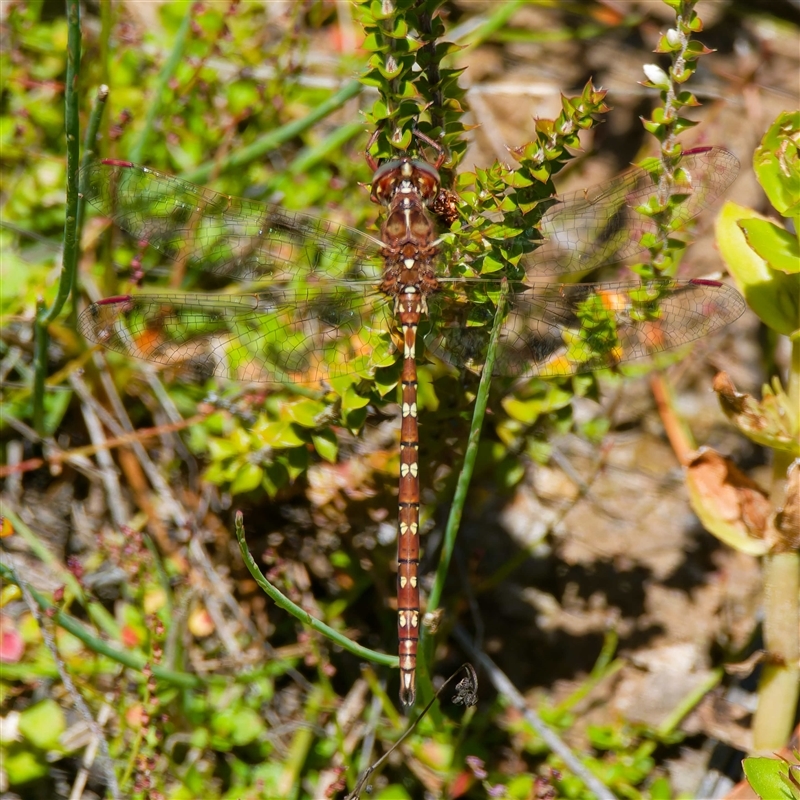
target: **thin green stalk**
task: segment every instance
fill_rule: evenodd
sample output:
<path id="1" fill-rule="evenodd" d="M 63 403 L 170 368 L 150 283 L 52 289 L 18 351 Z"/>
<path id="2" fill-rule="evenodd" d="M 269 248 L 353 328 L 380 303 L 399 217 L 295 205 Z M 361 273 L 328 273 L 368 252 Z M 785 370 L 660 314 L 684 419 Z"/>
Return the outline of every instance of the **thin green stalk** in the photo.
<path id="1" fill-rule="evenodd" d="M 202 165 L 190 171 L 180 174 L 183 179 L 196 183 L 205 183 L 215 171 L 225 171 L 244 166 L 265 155 L 302 133 L 343 105 L 362 91 L 362 84 L 356 79 L 344 85 L 339 91 L 303 118 L 284 125 L 265 135 L 248 146 L 229 153 L 225 158 Z"/>
<path id="2" fill-rule="evenodd" d="M 44 423 L 44 395 L 48 345 L 49 344 L 48 325 L 58 317 L 72 290 L 78 259 L 77 221 L 78 211 L 78 182 L 77 175 L 80 151 L 79 132 L 79 79 L 81 47 L 80 12 L 79 0 L 67 0 L 68 39 L 67 44 L 67 65 L 65 91 L 65 124 L 67 155 L 67 204 L 64 232 L 64 242 L 62 266 L 56 298 L 48 311 L 42 300 L 38 305 L 35 327 L 33 402 L 33 416 L 34 428 L 41 437 L 46 434 Z"/>
<path id="3" fill-rule="evenodd" d="M 85 167 L 96 158 L 95 145 L 100 124 L 106 106 L 109 90 L 108 85 L 102 84 L 99 88 L 91 111 L 84 139 L 83 155 L 81 161 L 81 166 Z M 82 239 L 82 233 L 85 214 L 85 201 L 82 193 L 83 187 L 79 185 L 79 196 L 77 212 L 76 237 L 79 246 Z"/>
<path id="4" fill-rule="evenodd" d="M 185 15 L 175 38 L 172 50 L 169 57 L 163 65 L 157 81 L 154 93 L 149 104 L 144 125 L 138 140 L 130 152 L 130 159 L 137 162 L 142 160 L 146 144 L 153 127 L 156 117 L 160 113 L 164 94 L 184 54 L 184 50 L 194 9 L 194 2 L 188 2 Z"/>
<path id="5" fill-rule="evenodd" d="M 705 679 L 682 698 L 668 716 L 662 721 L 657 730 L 658 736 L 665 737 L 670 735 L 676 730 L 682 719 L 688 715 L 703 699 L 706 695 L 718 686 L 725 676 L 725 671 L 721 667 L 709 672 Z"/>
<path id="6" fill-rule="evenodd" d="M 427 607 L 430 612 L 439 606 L 455 545 L 456 537 L 459 529 L 478 452 L 480 437 L 491 385 L 492 374 L 506 304 L 505 300 L 508 289 L 507 281 L 503 280 L 492 330 L 487 349 L 486 359 L 478 388 L 468 442 L 445 532 L 442 550 L 433 584 L 429 595 Z M 427 635 L 424 626 L 421 630 L 421 657 L 418 661 L 418 672 L 424 684 L 428 677 L 428 666 L 431 662 L 434 637 Z"/>
<path id="7" fill-rule="evenodd" d="M 336 128 L 332 132 L 316 145 L 302 149 L 286 168 L 285 174 L 289 176 L 296 176 L 305 174 L 321 161 L 356 136 L 364 131 L 364 122 L 359 120 Z M 293 384 L 287 385 L 293 393 L 319 399 L 323 395 L 318 391 L 312 390 Z M 268 195 L 272 184 L 268 181 L 263 193 Z"/>
<path id="8" fill-rule="evenodd" d="M 290 164 L 286 172 L 289 176 L 303 175 L 332 152 L 336 150 L 364 131 L 364 123 L 360 120 L 335 128 L 333 132 L 313 147 L 304 148 Z"/>
<path id="9" fill-rule="evenodd" d="M 643 119 L 644 128 L 659 140 L 661 168 L 659 178 L 658 199 L 661 210 L 649 214 L 657 226 L 657 240 L 650 249 L 650 262 L 632 269 L 647 278 L 674 275 L 681 252 L 686 246 L 669 235 L 682 201 L 675 198 L 672 191 L 680 158 L 680 149 L 677 138 L 683 130 L 697 124 L 680 116 L 681 110 L 699 104 L 694 96 L 686 90 L 688 80 L 696 69 L 696 62 L 703 53 L 696 51 L 692 35 L 698 30 L 702 30 L 702 23 L 693 10 L 697 0 L 663 0 L 675 13 L 675 24 L 661 38 L 656 53 L 669 53 L 672 66 L 665 72 L 656 64 L 645 65 L 644 69 L 648 79 L 642 85 L 659 90 L 662 105 L 654 109 L 650 119 Z"/>
<path id="10" fill-rule="evenodd" d="M 99 51 L 99 79 L 101 84 L 110 85 L 110 68 L 111 48 L 110 43 L 113 26 L 113 15 L 114 9 L 111 2 L 100 2 L 100 11 L 101 29 L 98 41 Z M 104 116 L 101 121 L 102 127 L 102 140 L 108 141 L 110 125 L 108 118 Z"/>
<path id="11" fill-rule="evenodd" d="M 570 711 L 590 693 L 601 681 L 605 681 L 625 666 L 627 662 L 623 659 L 612 659 L 617 649 L 619 640 L 618 633 L 615 629 L 610 629 L 605 633 L 603 646 L 590 674 L 573 693 L 553 708 L 554 715 L 561 716 Z"/>
<path id="12" fill-rule="evenodd" d="M 527 4 L 529 0 L 509 0 L 494 10 L 482 24 L 464 36 L 460 43 L 466 47 L 476 47 L 491 38 L 497 33 L 507 27 L 509 20 L 519 9 Z"/>
<path id="13" fill-rule="evenodd" d="M 269 582 L 260 570 L 249 551 L 246 541 L 242 512 L 237 512 L 235 519 L 235 533 L 243 560 L 253 578 L 278 607 L 282 608 L 300 621 L 305 625 L 329 638 L 344 649 L 360 658 L 394 668 L 399 668 L 399 656 L 393 656 L 368 649 L 352 641 L 345 636 L 315 618 L 299 606 L 294 603 Z"/>
<path id="14" fill-rule="evenodd" d="M 687 63 L 687 56 L 691 39 L 689 33 L 684 28 L 685 21 L 692 16 L 696 0 L 684 0 L 676 18 L 676 30 L 684 33 L 680 43 L 680 49 L 672 54 L 672 68 L 668 77 L 668 86 L 665 93 L 663 108 L 665 121 L 664 128 L 666 134 L 663 139 L 661 147 L 663 171 L 671 173 L 673 163 L 671 159 L 672 151 L 677 141 L 679 113 L 681 105 L 677 99 L 681 84 L 675 80 L 675 74 L 683 77 L 686 71 Z"/>

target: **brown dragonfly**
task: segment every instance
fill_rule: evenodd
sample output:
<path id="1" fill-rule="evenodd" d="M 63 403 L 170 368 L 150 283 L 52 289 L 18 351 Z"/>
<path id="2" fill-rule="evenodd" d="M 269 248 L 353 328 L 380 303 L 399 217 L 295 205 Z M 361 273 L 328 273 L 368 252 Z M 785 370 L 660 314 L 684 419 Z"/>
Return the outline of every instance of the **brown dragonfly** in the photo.
<path id="1" fill-rule="evenodd" d="M 663 280 L 584 284 L 542 283 L 537 278 L 589 270 L 644 250 L 643 236 L 659 234 L 654 222 L 635 210 L 659 193 L 658 171 L 634 168 L 596 188 L 561 197 L 543 214 L 534 249 L 521 261 L 524 278 L 516 281 L 471 273 L 454 235 L 437 236 L 434 208 L 441 189 L 437 165 L 405 156 L 373 167 L 372 199 L 387 209 L 378 238 L 311 215 L 287 211 L 278 206 L 224 195 L 126 161 L 108 160 L 89 165 L 82 174 L 83 195 L 97 209 L 135 237 L 181 265 L 253 285 L 247 293 L 144 293 L 106 298 L 89 306 L 80 316 L 80 331 L 89 339 L 110 349 L 163 365 L 182 365 L 194 376 L 278 384 L 330 385 L 339 379 L 356 381 L 401 360 L 401 409 L 397 605 L 402 704 L 413 705 L 420 610 L 418 578 L 420 483 L 416 363 L 423 352 L 459 368 L 481 371 L 493 326 L 500 325 L 493 375 L 553 378 L 609 367 L 684 344 L 724 326 L 744 313 L 744 300 L 734 289 L 713 280 Z M 724 192 L 738 172 L 738 160 L 724 148 L 707 147 L 686 151 L 670 191 L 683 196 L 674 217 L 682 226 Z M 502 294 L 503 313 L 496 318 L 496 305 Z"/>

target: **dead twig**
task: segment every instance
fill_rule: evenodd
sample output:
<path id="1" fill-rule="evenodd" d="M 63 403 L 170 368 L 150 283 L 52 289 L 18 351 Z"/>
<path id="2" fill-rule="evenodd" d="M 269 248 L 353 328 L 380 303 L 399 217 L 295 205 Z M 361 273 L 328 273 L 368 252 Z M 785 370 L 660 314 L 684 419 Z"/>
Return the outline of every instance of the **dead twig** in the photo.
<path id="1" fill-rule="evenodd" d="M 478 684 L 476 671 L 470 663 L 465 663 L 447 679 L 418 716 L 403 734 L 384 755 L 366 769 L 360 776 L 353 791 L 344 800 L 359 800 L 367 781 L 372 774 L 402 743 L 415 729 L 450 683 L 464 670 L 468 674 L 456 686 L 456 694 L 453 699 L 454 704 L 472 706 L 477 703 L 477 696 Z"/>
<path id="2" fill-rule="evenodd" d="M 5 478 L 12 474 L 27 472 L 35 470 L 47 465 L 68 463 L 74 460 L 94 455 L 102 451 L 130 445 L 162 434 L 184 429 L 201 422 L 206 418 L 203 414 L 178 422 L 139 430 L 93 444 L 75 448 L 67 451 L 56 450 L 46 458 L 36 458 L 18 462 L 10 465 L 0 466 L 0 478 Z"/>

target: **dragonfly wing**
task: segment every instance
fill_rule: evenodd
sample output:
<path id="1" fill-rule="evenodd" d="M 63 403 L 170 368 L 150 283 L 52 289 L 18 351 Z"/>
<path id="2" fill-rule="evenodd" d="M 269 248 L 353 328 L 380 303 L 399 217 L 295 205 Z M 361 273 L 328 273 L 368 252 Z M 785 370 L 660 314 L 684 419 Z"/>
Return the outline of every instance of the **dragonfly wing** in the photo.
<path id="1" fill-rule="evenodd" d="M 654 221 L 635 210 L 658 195 L 659 171 L 635 167 L 602 184 L 587 190 L 563 195 L 544 214 L 539 227 L 544 241 L 524 259 L 523 264 L 530 279 L 541 276 L 592 270 L 605 264 L 631 257 L 643 250 L 642 237 L 648 233 L 657 235 L 659 231 Z M 739 163 L 733 154 L 720 147 L 705 147 L 685 152 L 682 157 L 669 194 L 685 196 L 684 200 L 675 208 L 672 225 L 675 229 L 683 226 L 724 193 L 738 173 Z"/>
<path id="2" fill-rule="evenodd" d="M 302 289 L 277 287 L 251 294 L 145 294 L 104 299 L 88 307 L 81 315 L 78 329 L 89 339 L 117 352 L 167 366 L 178 366 L 193 379 L 214 376 L 234 380 L 282 384 L 287 383 L 318 384 L 341 375 L 369 373 L 372 368 L 394 362 L 394 345 L 391 338 L 392 304 L 369 283 L 343 282 Z"/>
<path id="3" fill-rule="evenodd" d="M 342 280 L 377 279 L 381 273 L 380 242 L 351 228 L 310 215 L 286 211 L 279 206 L 225 195 L 129 162 L 117 161 L 99 162 L 89 165 L 81 171 L 82 191 L 87 201 L 129 233 L 177 262 L 225 277 L 241 280 L 288 280 L 297 276 L 322 275 Z"/>
<path id="4" fill-rule="evenodd" d="M 714 281 L 660 281 L 582 284 L 510 284 L 493 373 L 506 376 L 555 378 L 606 368 L 685 344 L 720 328 L 739 317 L 745 310 L 744 299 L 732 288 Z M 425 344 L 439 358 L 454 365 L 479 371 L 484 365 L 494 318 L 492 303 L 479 305 L 458 295 L 467 294 L 462 287 L 429 303 L 431 320 Z M 476 282 L 471 290 L 493 300 L 499 296 L 499 281 Z"/>

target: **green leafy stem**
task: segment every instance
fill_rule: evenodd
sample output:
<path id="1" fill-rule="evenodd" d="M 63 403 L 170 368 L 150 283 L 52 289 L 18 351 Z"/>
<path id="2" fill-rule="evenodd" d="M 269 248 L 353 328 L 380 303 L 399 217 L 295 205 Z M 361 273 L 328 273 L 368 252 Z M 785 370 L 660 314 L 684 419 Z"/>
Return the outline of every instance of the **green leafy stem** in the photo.
<path id="1" fill-rule="evenodd" d="M 279 607 L 283 609 L 313 630 L 324 635 L 349 652 L 361 658 L 394 668 L 399 667 L 399 657 L 371 650 L 354 642 L 344 635 L 314 617 L 287 597 L 264 576 L 250 553 L 246 542 L 243 515 L 241 511 L 237 511 L 235 517 L 235 532 L 240 551 L 245 564 L 255 581 L 273 601 Z"/>

